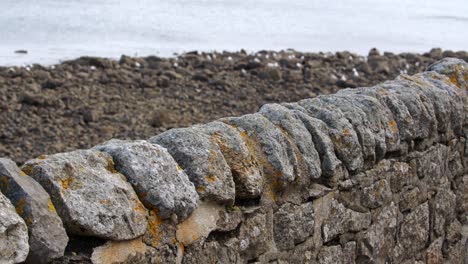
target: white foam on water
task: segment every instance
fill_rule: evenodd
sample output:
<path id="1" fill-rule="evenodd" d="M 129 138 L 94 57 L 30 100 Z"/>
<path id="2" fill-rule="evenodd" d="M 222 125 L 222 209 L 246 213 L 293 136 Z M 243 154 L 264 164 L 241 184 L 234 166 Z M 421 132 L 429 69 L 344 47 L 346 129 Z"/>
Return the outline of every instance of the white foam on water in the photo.
<path id="1" fill-rule="evenodd" d="M 148 55 L 171 56 L 175 53 L 194 50 L 213 51 L 245 49 L 250 52 L 265 49 L 277 50 L 291 48 L 301 51 L 332 51 L 347 50 L 364 55 L 373 47 L 392 52 L 424 52 L 433 47 L 456 50 L 468 50 L 468 0 L 373 0 L 296 0 L 292 1 L 280 0 L 67 0 L 0 0 L 0 65 L 22 65 L 34 63 L 50 64 L 84 55 L 118 58 L 121 54 L 143 56 Z M 27 50 L 29 54 L 15 54 L 14 50 Z"/>

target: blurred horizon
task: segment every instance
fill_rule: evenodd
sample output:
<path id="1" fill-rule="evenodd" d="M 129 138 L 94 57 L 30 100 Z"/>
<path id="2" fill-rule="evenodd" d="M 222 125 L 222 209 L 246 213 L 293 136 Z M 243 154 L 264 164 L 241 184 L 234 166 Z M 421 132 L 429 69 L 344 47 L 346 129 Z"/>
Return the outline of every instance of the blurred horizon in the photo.
<path id="1" fill-rule="evenodd" d="M 304 52 L 332 52 L 345 50 L 365 56 L 371 48 L 375 47 L 382 51 L 399 52 L 426 52 L 435 47 L 453 50 L 468 50 L 468 34 L 463 34 L 468 26 L 468 3 L 464 0 L 437 1 L 433 0 L 382 0 L 378 2 L 367 0 L 339 0 L 335 1 L 303 0 L 292 1 L 278 0 L 237 1 L 231 0 L 174 0 L 170 1 L 154 0 L 67 0 L 1 0 L 0 5 L 0 65 L 22 65 L 34 63 L 52 64 L 82 56 L 92 56 L 116 58 L 123 54 L 131 56 L 142 56 L 153 55 L 165 57 L 193 50 L 206 51 L 237 51 L 243 49 L 248 51 L 292 49 Z M 27 50 L 29 54 L 16 54 L 15 50 Z"/>

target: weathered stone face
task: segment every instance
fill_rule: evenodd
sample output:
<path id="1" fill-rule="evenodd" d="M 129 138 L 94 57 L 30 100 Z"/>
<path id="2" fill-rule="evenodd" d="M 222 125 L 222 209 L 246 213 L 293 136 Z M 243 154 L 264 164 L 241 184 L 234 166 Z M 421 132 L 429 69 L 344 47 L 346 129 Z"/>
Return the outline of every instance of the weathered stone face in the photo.
<path id="1" fill-rule="evenodd" d="M 0 158 L 0 189 L 12 202 L 16 208 L 20 216 L 24 219 L 29 231 L 29 239 L 30 249 L 27 261 L 29 263 L 47 263 L 53 259 L 61 257 L 64 255 L 65 248 L 68 242 L 68 237 L 64 228 L 62 221 L 57 214 L 54 206 L 49 196 L 42 186 L 35 181 L 18 168 L 12 160 Z"/>
<path id="2" fill-rule="evenodd" d="M 301 120 L 296 117 L 294 113 L 285 107 L 278 104 L 266 104 L 258 111 L 265 116 L 274 124 L 285 130 L 287 134 L 297 146 L 300 153 L 298 156 L 300 156 L 305 164 L 308 177 L 315 179 L 319 178 L 321 175 L 321 168 L 319 156 L 316 150 L 310 133 L 301 121 Z"/>
<path id="3" fill-rule="evenodd" d="M 256 156 L 254 147 L 247 136 L 234 127 L 219 121 L 215 121 L 204 125 L 194 127 L 194 129 L 199 130 L 208 135 L 211 141 L 218 145 L 225 159 L 231 170 L 235 186 L 236 198 L 244 199 L 255 198 L 260 196 L 263 190 L 264 182 L 263 172 L 259 164 Z"/>
<path id="4" fill-rule="evenodd" d="M 50 195 L 53 203 L 66 228 L 68 233 L 76 235 L 94 236 L 107 239 L 120 240 L 132 239 L 141 235 L 145 232 L 147 222 L 146 219 L 147 211 L 143 206 L 131 186 L 126 180 L 124 176 L 115 170 L 111 155 L 95 150 L 79 150 L 73 152 L 51 155 L 40 159 L 30 160 L 22 167 L 25 172 L 36 180 Z"/>
<path id="5" fill-rule="evenodd" d="M 142 140 L 136 141 L 130 141 L 112 140 L 94 148 L 108 153 L 112 156 L 115 163 L 115 168 L 124 175 L 135 190 L 140 199 L 147 208 L 152 209 L 156 209 L 160 217 L 164 219 L 170 218 L 175 214 L 178 218 L 181 221 L 187 218 L 197 206 L 198 200 L 198 195 L 193 184 L 189 181 L 188 177 L 166 150 L 160 146 Z"/>
<path id="6" fill-rule="evenodd" d="M 29 252 L 28 235 L 28 229 L 22 218 L 15 212 L 15 209 L 8 199 L 0 192 L 0 263 L 19 263 L 25 260 Z"/>
<path id="7" fill-rule="evenodd" d="M 231 171 L 218 146 L 214 143 L 204 134 L 192 128 L 184 129 L 172 129 L 148 140 L 152 143 L 158 144 L 166 148 L 187 174 L 195 186 L 200 198 L 229 204 L 233 203 L 235 196 L 235 185 L 233 180 Z"/>
<path id="8" fill-rule="evenodd" d="M 295 171 L 294 167 L 297 163 L 297 158 L 292 145 L 278 127 L 277 127 L 266 118 L 259 114 L 253 114 L 240 117 L 223 119 L 222 121 L 239 128 L 257 143 L 260 147 L 256 154 L 259 156 L 259 161 L 264 171 L 266 178 L 273 176 L 278 183 L 278 187 L 282 187 L 294 181 L 295 177 Z"/>
<path id="9" fill-rule="evenodd" d="M 275 213 L 273 221 L 274 227 L 274 236 L 277 247 L 281 250 L 293 249 L 295 245 L 304 241 L 313 234 L 314 223 L 313 208 L 312 203 L 308 203 L 297 206 L 287 203 L 279 208 L 277 212 Z"/>

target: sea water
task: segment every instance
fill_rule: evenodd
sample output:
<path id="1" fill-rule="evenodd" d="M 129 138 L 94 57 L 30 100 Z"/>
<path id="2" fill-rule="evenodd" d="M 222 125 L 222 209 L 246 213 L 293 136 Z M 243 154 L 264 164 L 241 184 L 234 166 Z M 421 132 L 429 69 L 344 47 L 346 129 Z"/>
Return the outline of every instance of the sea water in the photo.
<path id="1" fill-rule="evenodd" d="M 51 64 L 85 55 L 117 58 L 121 55 L 140 56 L 148 55 L 169 56 L 191 50 L 216 51 L 228 50 L 233 51 L 244 49 L 248 51 L 267 49 L 277 50 L 290 48 L 301 51 L 334 51 L 347 50 L 365 55 L 373 47 L 390 52 L 425 52 L 434 47 L 455 50 L 468 50 L 468 0 L 255 0 L 47 0 L 0 0 L 0 65 L 22 65 L 34 63 Z M 15 50 L 27 50 L 28 54 L 16 54 Z"/>

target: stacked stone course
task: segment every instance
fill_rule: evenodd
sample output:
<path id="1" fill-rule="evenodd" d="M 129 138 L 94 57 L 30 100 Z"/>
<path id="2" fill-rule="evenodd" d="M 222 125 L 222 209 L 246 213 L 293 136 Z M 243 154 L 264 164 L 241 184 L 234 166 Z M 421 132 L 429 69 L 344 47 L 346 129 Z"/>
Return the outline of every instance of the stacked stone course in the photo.
<path id="1" fill-rule="evenodd" d="M 335 94 L 289 103 L 264 105 L 258 113 L 221 119 L 207 124 L 169 130 L 150 139 L 133 141 L 112 140 L 90 149 L 44 156 L 26 162 L 20 169 L 9 159 L 0 159 L 0 259 L 0 263 L 38 263 L 263 263 L 466 263 L 468 259 L 468 147 L 466 139 L 468 132 L 468 62 L 456 59 L 446 58 L 429 67 L 426 72 L 410 76 L 404 75 L 373 87 L 342 90 Z"/>

